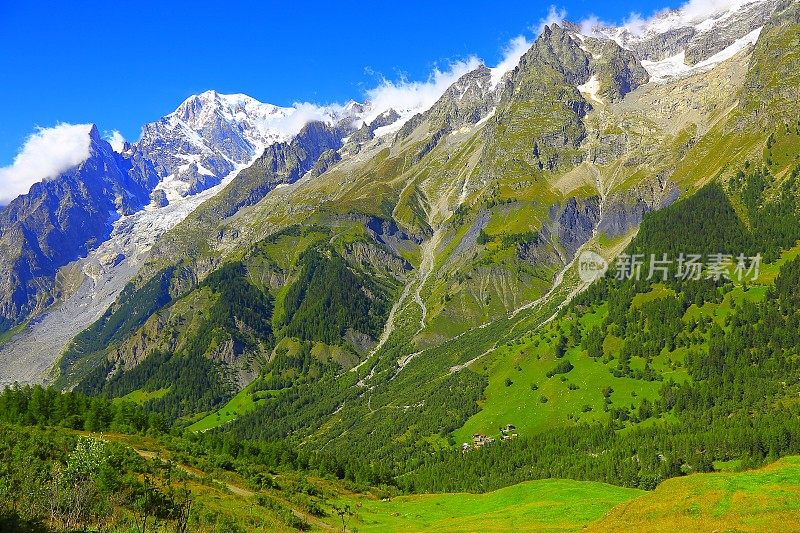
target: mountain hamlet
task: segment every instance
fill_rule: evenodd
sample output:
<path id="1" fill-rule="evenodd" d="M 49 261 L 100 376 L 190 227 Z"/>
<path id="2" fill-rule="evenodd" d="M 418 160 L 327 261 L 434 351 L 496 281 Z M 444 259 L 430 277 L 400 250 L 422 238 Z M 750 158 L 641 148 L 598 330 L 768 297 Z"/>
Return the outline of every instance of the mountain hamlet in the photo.
<path id="1" fill-rule="evenodd" d="M 667 11 L 642 25 L 551 23 L 509 70 L 478 65 L 445 90 L 431 106 L 405 108 L 353 101 L 307 113 L 213 91 L 191 96 L 165 117 L 144 126 L 139 141 L 112 147 L 92 125 L 83 125 L 88 157 L 63 173 L 41 181 L 0 209 L 0 437 L 0 531 L 272 531 L 317 529 L 355 531 L 569 531 L 800 530 L 800 3 L 794 0 L 737 0 L 716 9 Z"/>

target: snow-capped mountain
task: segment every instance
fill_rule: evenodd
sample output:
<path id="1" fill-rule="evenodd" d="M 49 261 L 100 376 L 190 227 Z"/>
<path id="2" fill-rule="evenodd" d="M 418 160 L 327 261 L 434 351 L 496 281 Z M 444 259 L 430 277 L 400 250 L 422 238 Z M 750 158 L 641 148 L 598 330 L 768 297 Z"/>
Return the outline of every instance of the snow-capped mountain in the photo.
<path id="1" fill-rule="evenodd" d="M 246 95 L 225 95 L 209 91 L 187 98 L 175 111 L 143 128 L 141 139 L 117 152 L 101 137 L 96 127 L 87 125 L 88 158 L 77 166 L 32 186 L 31 190 L 0 210 L 0 263 L 4 274 L 0 280 L 0 332 L 11 328 L 33 316 L 40 317 L 13 342 L 0 347 L 0 359 L 16 361 L 21 357 L 35 356 L 28 364 L 15 366 L 24 381 L 30 372 L 40 375 L 52 361 L 37 366 L 35 353 L 58 354 L 71 337 L 100 316 L 144 263 L 153 244 L 201 204 L 218 193 L 242 170 L 261 157 L 269 146 L 288 144 L 309 122 L 320 121 L 336 125 L 357 122 L 365 107 L 354 103 L 345 106 L 284 108 L 262 103 Z M 69 265 L 72 288 L 65 292 L 54 283 L 58 272 Z"/>
<path id="2" fill-rule="evenodd" d="M 141 137 L 136 146 L 148 160 L 152 162 L 162 180 L 155 190 L 154 202 L 162 205 L 181 197 L 195 194 L 219 183 L 238 166 L 253 160 L 272 144 L 289 140 L 310 120 L 334 122 L 345 116 L 353 108 L 303 106 L 283 107 L 262 103 L 244 94 L 224 95 L 211 90 L 188 98 L 173 112 L 157 121 L 144 126 Z"/>
<path id="3" fill-rule="evenodd" d="M 281 107 L 261 102 L 245 94 L 223 94 L 211 90 L 189 97 L 173 112 L 143 127 L 140 140 L 125 150 L 137 150 L 153 165 L 162 181 L 153 190 L 153 204 L 163 206 L 179 198 L 193 195 L 217 185 L 237 167 L 252 161 L 271 145 L 291 141 L 308 122 L 317 121 L 333 126 L 356 127 L 369 123 L 378 136 L 395 131 L 416 114 L 426 111 L 429 106 L 419 105 L 396 110 L 368 102 L 363 104 L 351 100 L 345 105 L 318 106 L 310 104 L 296 104 L 291 107 Z"/>

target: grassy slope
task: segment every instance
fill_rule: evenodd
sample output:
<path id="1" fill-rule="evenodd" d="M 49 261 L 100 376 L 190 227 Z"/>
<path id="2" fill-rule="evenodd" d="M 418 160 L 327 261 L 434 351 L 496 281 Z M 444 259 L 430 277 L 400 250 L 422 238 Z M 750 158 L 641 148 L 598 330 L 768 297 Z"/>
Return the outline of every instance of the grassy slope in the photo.
<path id="1" fill-rule="evenodd" d="M 800 457 L 788 457 L 759 470 L 737 473 L 697 474 L 665 481 L 654 491 L 631 501 L 621 504 L 605 517 L 591 525 L 588 531 L 628 531 L 633 532 L 650 531 L 797 531 L 800 527 Z"/>
<path id="2" fill-rule="evenodd" d="M 274 511 L 256 504 L 256 494 L 268 496 L 310 523 L 313 530 L 331 530 L 342 526 L 333 506 L 347 504 L 355 512 L 346 525 L 349 531 L 375 532 L 548 531 L 791 531 L 800 521 L 800 457 L 786 457 L 762 469 L 740 472 L 728 471 L 709 474 L 696 474 L 667 480 L 650 492 L 593 482 L 566 480 L 541 480 L 526 482 L 484 494 L 425 494 L 396 497 L 384 502 L 372 493 L 355 493 L 338 482 L 302 476 L 318 490 L 319 496 L 314 498 L 324 514 L 316 518 L 303 510 L 306 497 L 291 490 L 277 489 L 254 490 L 238 475 L 200 461 L 196 467 L 179 462 L 195 460 L 183 456 L 175 466 L 188 475 L 187 486 L 195 497 L 194 519 L 207 526 L 224 518 L 227 528 L 233 523 L 248 530 L 290 531 Z M 100 438 L 122 442 L 134 449 L 147 460 L 168 459 L 173 455 L 155 439 L 148 437 L 107 434 Z M 282 487 L 290 488 L 300 479 L 297 474 L 283 471 L 274 477 Z"/>
<path id="3" fill-rule="evenodd" d="M 250 387 L 246 387 L 240 391 L 220 409 L 206 416 L 186 428 L 191 431 L 205 431 L 225 424 L 237 418 L 241 415 L 252 410 L 257 406 L 257 402 L 253 398 L 253 394 Z"/>
<path id="4" fill-rule="evenodd" d="M 601 483 L 564 480 L 538 480 L 524 483 L 484 494 L 434 494 L 398 497 L 390 501 L 364 500 L 352 527 L 364 532 L 405 531 L 447 532 L 478 531 L 577 531 L 601 517 L 616 505 L 641 495 L 644 491 L 617 487 Z"/>
<path id="5" fill-rule="evenodd" d="M 302 510 L 302 503 L 295 502 L 299 495 L 279 489 L 252 490 L 239 475 L 216 468 L 205 470 L 178 462 L 176 466 L 189 476 L 186 486 L 192 491 L 197 509 L 203 516 L 204 523 L 211 513 L 227 520 L 227 525 L 233 524 L 255 530 L 290 531 L 272 511 L 254 503 L 256 494 L 271 497 L 309 522 L 315 531 L 342 527 L 332 505 L 348 504 L 356 515 L 348 519 L 348 531 L 373 531 L 577 531 L 608 513 L 615 506 L 646 494 L 641 490 L 618 487 L 602 483 L 565 480 L 542 480 L 523 483 L 485 494 L 427 494 L 397 497 L 384 502 L 372 493 L 357 494 L 337 482 L 315 478 L 306 479 L 320 491 L 321 498 L 314 498 L 324 511 L 325 516 L 313 517 Z M 149 460 L 170 460 L 172 453 L 153 438 L 108 433 L 100 438 L 121 442 L 135 449 L 140 456 Z M 286 471 L 274 477 L 281 486 L 291 487 L 298 476 Z"/>
<path id="6" fill-rule="evenodd" d="M 654 400 L 662 383 L 637 380 L 626 377 L 617 378 L 608 370 L 616 365 L 615 359 L 608 363 L 593 360 L 576 347 L 569 349 L 563 360 L 568 360 L 575 366 L 571 372 L 547 378 L 546 374 L 554 368 L 558 361 L 554 354 L 557 337 L 549 327 L 544 332 L 498 349 L 493 359 L 480 368 L 489 376 L 489 384 L 485 392 L 486 399 L 481 406 L 481 410 L 454 434 L 457 442 L 468 442 L 473 433 L 499 434 L 499 428 L 510 423 L 516 426 L 520 434 L 528 434 L 567 424 L 572 419 L 586 422 L 604 418 L 602 389 L 609 385 L 615 390 L 611 398 L 614 406 L 637 404 L 644 398 Z M 582 322 L 587 325 L 600 322 L 606 311 L 582 317 Z M 579 389 L 571 390 L 569 384 L 577 385 Z M 584 406 L 588 406 L 592 409 L 584 412 Z M 682 376 L 672 375 L 677 381 Z"/>
<path id="7" fill-rule="evenodd" d="M 115 399 L 115 401 L 128 401 L 133 402 L 139 405 L 142 405 L 151 400 L 161 398 L 169 392 L 169 388 L 163 388 L 153 391 L 147 391 L 140 389 L 135 390 L 125 395 Z"/>

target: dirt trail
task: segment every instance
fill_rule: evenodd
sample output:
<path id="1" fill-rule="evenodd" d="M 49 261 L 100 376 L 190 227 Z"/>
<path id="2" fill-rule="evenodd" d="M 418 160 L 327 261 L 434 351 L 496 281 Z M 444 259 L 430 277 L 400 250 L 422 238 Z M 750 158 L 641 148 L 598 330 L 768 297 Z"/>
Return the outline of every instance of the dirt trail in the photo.
<path id="1" fill-rule="evenodd" d="M 290 501 L 270 493 L 270 496 L 284 505 L 290 508 L 292 512 L 295 516 L 320 529 L 331 531 L 335 531 L 339 529 L 331 525 L 310 514 L 295 508 Z M 212 478 L 212 482 L 220 484 L 227 488 L 231 493 L 244 498 L 250 498 L 256 495 L 255 492 L 232 483 Z M 201 477 L 205 475 L 202 471 L 193 467 L 184 464 L 176 463 L 176 467 L 192 476 Z M 131 447 L 140 456 L 149 460 L 166 460 L 154 452 L 143 450 Z"/>

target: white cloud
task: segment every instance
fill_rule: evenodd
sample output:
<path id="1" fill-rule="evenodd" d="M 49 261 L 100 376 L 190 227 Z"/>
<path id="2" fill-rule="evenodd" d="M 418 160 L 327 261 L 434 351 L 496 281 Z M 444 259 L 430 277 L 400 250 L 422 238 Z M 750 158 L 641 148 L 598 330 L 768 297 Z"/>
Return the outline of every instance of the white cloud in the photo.
<path id="1" fill-rule="evenodd" d="M 625 20 L 622 25 L 625 28 L 632 34 L 638 36 L 643 34 L 651 23 L 652 19 L 645 19 L 638 13 L 631 13 Z"/>
<path id="2" fill-rule="evenodd" d="M 596 15 L 591 15 L 583 20 L 579 23 L 580 28 L 580 32 L 585 35 L 592 35 L 597 27 L 605 25 Z"/>
<path id="3" fill-rule="evenodd" d="M 404 77 L 394 81 L 381 76 L 379 85 L 365 92 L 366 99 L 371 104 L 369 113 L 364 117 L 365 122 L 369 123 L 382 113 L 390 109 L 397 111 L 401 117 L 390 130 L 394 130 L 414 115 L 425 111 L 432 107 L 445 91 L 462 76 L 474 70 L 484 63 L 478 56 L 469 56 L 467 59 L 450 62 L 444 70 L 436 66 L 425 81 L 411 81 Z M 504 48 L 500 62 L 491 69 L 493 87 L 497 85 L 504 75 L 518 65 L 521 58 L 532 46 L 532 41 L 524 35 L 518 35 L 509 41 Z M 551 7 L 548 17 L 541 21 L 541 29 L 546 24 L 563 21 L 566 15 L 565 11 Z"/>
<path id="4" fill-rule="evenodd" d="M 554 24 L 560 24 L 567 18 L 567 12 L 564 8 L 560 9 L 553 5 L 552 4 L 549 8 L 548 14 L 546 18 L 540 19 L 538 29 L 537 35 L 539 35 L 543 32 L 545 27 Z"/>
<path id="5" fill-rule="evenodd" d="M 521 58 L 533 44 L 525 37 L 520 35 L 510 41 L 506 46 L 504 50 L 503 57 L 499 64 L 495 67 L 491 69 L 492 73 L 492 87 L 496 86 L 501 80 L 506 73 L 512 70 L 518 65 Z"/>
<path id="6" fill-rule="evenodd" d="M 108 141 L 112 148 L 115 152 L 120 153 L 124 150 L 125 139 L 121 133 L 117 130 L 113 130 L 105 135 L 104 138 Z"/>
<path id="7" fill-rule="evenodd" d="M 32 185 L 40 181 L 53 178 L 87 159 L 89 155 L 91 124 L 59 124 L 51 128 L 40 128 L 28 138 L 10 166 L 0 168 L 0 205 L 5 205 L 20 195 L 28 193 Z"/>
<path id="8" fill-rule="evenodd" d="M 445 70 L 441 70 L 436 66 L 426 81 L 410 81 L 403 77 L 399 81 L 394 81 L 383 78 L 378 86 L 365 92 L 366 96 L 371 105 L 371 111 L 365 119 L 368 123 L 381 113 L 390 109 L 394 109 L 405 118 L 417 113 L 423 112 L 430 108 L 452 84 L 465 74 L 479 67 L 482 63 L 477 57 L 471 56 L 465 60 L 452 62 Z"/>
<path id="9" fill-rule="evenodd" d="M 269 127 L 276 129 L 288 137 L 293 137 L 297 135 L 305 125 L 313 121 L 321 121 L 330 123 L 343 111 L 344 107 L 338 104 L 334 104 L 323 106 L 306 102 L 293 103 L 291 114 L 275 119 L 269 121 Z"/>

